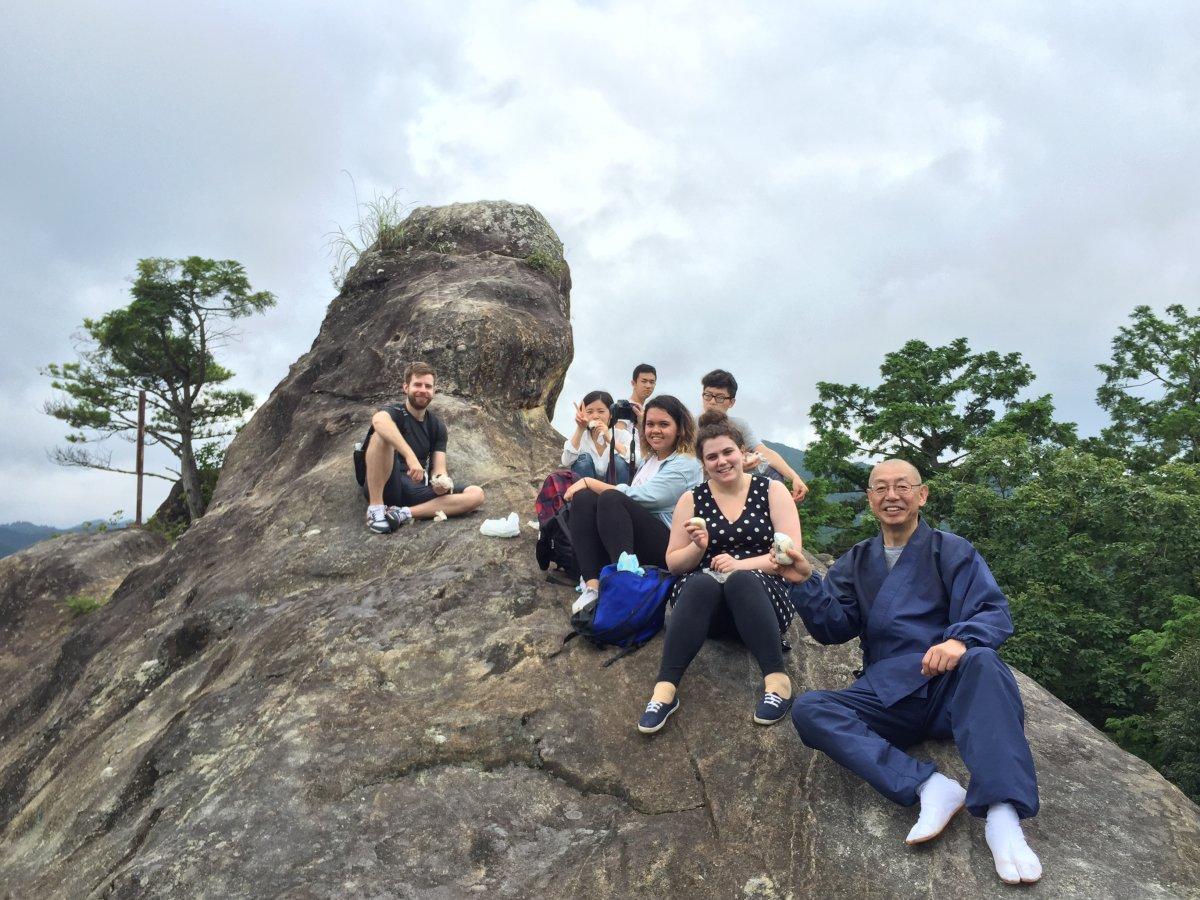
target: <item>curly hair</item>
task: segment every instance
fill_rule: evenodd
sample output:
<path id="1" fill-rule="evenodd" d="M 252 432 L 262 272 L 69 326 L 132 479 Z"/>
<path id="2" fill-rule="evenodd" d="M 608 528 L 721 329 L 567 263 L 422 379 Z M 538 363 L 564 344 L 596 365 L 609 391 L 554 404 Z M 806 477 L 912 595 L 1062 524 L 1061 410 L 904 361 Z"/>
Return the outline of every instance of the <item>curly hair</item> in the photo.
<path id="1" fill-rule="evenodd" d="M 704 445 L 707 441 L 722 437 L 729 437 L 739 449 L 746 450 L 744 437 L 741 431 L 729 421 L 725 415 L 721 413 L 719 419 L 704 421 L 709 414 L 705 414 L 701 419 L 701 425 L 696 438 L 696 456 L 702 458 Z"/>

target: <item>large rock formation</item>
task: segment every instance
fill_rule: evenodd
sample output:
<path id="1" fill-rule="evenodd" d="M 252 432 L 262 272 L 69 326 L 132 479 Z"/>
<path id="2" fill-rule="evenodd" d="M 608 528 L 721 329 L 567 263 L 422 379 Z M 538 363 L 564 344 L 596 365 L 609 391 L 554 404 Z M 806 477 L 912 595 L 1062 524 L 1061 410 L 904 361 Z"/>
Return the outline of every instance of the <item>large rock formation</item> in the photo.
<path id="1" fill-rule="evenodd" d="M 902 843 L 914 814 L 894 807 L 800 743 L 788 725 L 762 730 L 749 723 L 758 678 L 744 649 L 708 645 L 689 674 L 682 709 L 663 733 L 647 740 L 633 728 L 657 668 L 658 642 L 606 669 L 606 655 L 576 641 L 563 647 L 571 591 L 545 583 L 533 563 L 533 531 L 509 542 L 478 535 L 479 515 L 439 524 L 421 523 L 384 538 L 366 533 L 348 459 L 375 405 L 396 398 L 404 365 L 429 358 L 442 374 L 436 407 L 449 421 L 452 474 L 488 490 L 487 514 L 530 513 L 536 486 L 555 460 L 560 439 L 547 422 L 571 355 L 567 271 L 556 236 L 534 209 L 489 202 L 413 212 L 398 250 L 367 254 L 350 274 L 314 342 L 231 447 L 211 510 L 159 562 L 132 572 L 110 603 L 40 649 L 47 664 L 27 671 L 0 700 L 0 884 L 7 896 L 574 897 L 1002 897 L 978 823 L 962 818 L 934 845 L 912 850 Z M 1037 685 L 1022 680 L 1043 792 L 1043 815 L 1028 829 L 1048 872 L 1031 894 L 1059 897 L 1187 896 L 1200 884 L 1200 810 L 1148 766 L 1122 752 Z M 797 636 L 789 665 L 801 687 L 845 685 L 857 660 L 850 648 L 823 648 Z M 956 775 L 963 769 L 951 745 L 921 747 Z"/>

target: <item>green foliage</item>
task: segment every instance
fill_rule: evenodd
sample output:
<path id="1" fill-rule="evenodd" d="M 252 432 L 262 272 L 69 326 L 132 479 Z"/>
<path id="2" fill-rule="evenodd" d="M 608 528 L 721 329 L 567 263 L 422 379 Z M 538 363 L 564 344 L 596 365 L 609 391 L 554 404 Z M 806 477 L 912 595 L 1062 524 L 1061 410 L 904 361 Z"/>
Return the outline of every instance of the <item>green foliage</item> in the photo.
<path id="1" fill-rule="evenodd" d="M 1142 471 L 1172 460 L 1200 463 L 1200 315 L 1190 315 L 1182 305 L 1167 306 L 1167 318 L 1161 318 L 1145 305 L 1137 307 L 1131 315 L 1131 324 L 1120 328 L 1112 343 L 1113 361 L 1098 366 L 1106 380 L 1097 392 L 1097 403 L 1109 413 L 1113 423 L 1103 431 L 1100 439 L 1089 442 L 1089 450 L 1122 458 L 1133 468 Z"/>
<path id="2" fill-rule="evenodd" d="M 109 516 L 107 520 L 89 521 L 84 521 L 78 529 L 85 534 L 91 534 L 104 533 L 112 529 L 123 527 L 124 510 L 116 510 Z"/>
<path id="3" fill-rule="evenodd" d="M 105 600 L 89 595 L 79 594 L 67 597 L 64 601 L 64 605 L 73 617 L 77 618 L 92 612 L 104 605 Z"/>
<path id="4" fill-rule="evenodd" d="M 404 220 L 407 214 L 407 209 L 400 199 L 398 190 L 388 194 L 376 194 L 372 200 L 357 204 L 358 219 L 348 230 L 340 226 L 327 235 L 327 248 L 334 261 L 330 273 L 334 286 L 340 290 L 348 273 L 364 253 L 373 249 L 383 253 L 403 250 L 406 234 Z"/>
<path id="5" fill-rule="evenodd" d="M 1159 671 L 1160 684 L 1156 689 L 1158 704 L 1156 712 L 1155 733 L 1159 743 L 1160 767 L 1165 775 L 1193 799 L 1200 801 L 1200 676 L 1200 639 L 1190 638 L 1162 662 Z"/>
<path id="6" fill-rule="evenodd" d="M 566 270 L 566 264 L 560 256 L 537 247 L 524 259 L 531 268 L 545 273 L 557 279 L 562 277 Z"/>
<path id="7" fill-rule="evenodd" d="M 1107 379 L 1096 395 L 1113 420 L 1100 438 L 1076 442 L 1073 426 L 1055 422 L 1050 398 L 1018 399 L 1034 376 L 1017 354 L 972 354 L 962 338 L 942 348 L 912 341 L 885 357 L 878 388 L 822 383 L 811 416 L 820 438 L 805 453 L 808 465 L 815 473 L 813 499 L 802 508 L 807 543 L 838 552 L 876 530 L 862 495 L 871 462 L 894 456 L 913 462 L 930 486 L 929 521 L 968 537 L 983 554 L 1009 598 L 1016 630 L 1001 652 L 1006 658 L 1200 800 L 1200 497 L 1200 318 L 1172 305 L 1163 319 L 1141 306 L 1113 341 L 1113 362 L 1099 367 Z"/>
<path id="8" fill-rule="evenodd" d="M 837 553 L 875 530 L 863 494 L 872 464 L 888 457 L 910 461 L 927 481 L 950 471 L 967 457 L 972 443 L 986 433 L 1026 434 L 1037 442 L 1074 443 L 1074 426 L 1055 422 L 1050 396 L 1020 401 L 1018 396 L 1035 378 L 1018 353 L 972 352 L 965 337 L 941 347 L 932 347 L 920 340 L 910 340 L 898 350 L 887 354 L 880 368 L 881 382 L 877 387 L 818 382 L 819 401 L 809 411 L 818 438 L 806 451 L 806 460 L 814 473 L 829 482 L 818 499 L 805 503 L 805 521 L 829 523 L 828 547 Z M 951 495 L 934 495 L 927 512 L 934 521 L 951 512 Z"/>
<path id="9" fill-rule="evenodd" d="M 1194 690 L 1182 681 L 1178 662 L 1185 647 L 1200 646 L 1200 519 L 1200 466 L 1175 463 L 1131 475 L 1121 460 L 1102 458 L 1075 448 L 1037 444 L 1021 434 L 998 431 L 974 441 L 963 464 L 933 482 L 930 490 L 955 493 L 953 516 L 944 525 L 970 539 L 985 557 L 1010 600 L 1016 631 L 1002 649 L 1003 656 L 1099 726 L 1105 726 L 1122 745 L 1164 769 L 1196 771 L 1200 750 L 1175 740 L 1178 729 L 1165 723 L 1200 711 Z"/>
<path id="10" fill-rule="evenodd" d="M 840 493 L 832 478 L 814 477 L 807 481 L 809 492 L 803 504 L 798 505 L 803 527 L 805 547 L 815 552 L 839 555 L 859 541 L 871 536 L 877 532 L 875 520 L 866 509 L 865 493 Z"/>
<path id="11" fill-rule="evenodd" d="M 95 320 L 85 319 L 78 347 L 79 361 L 48 365 L 43 371 L 64 396 L 46 403 L 45 411 L 78 430 L 67 438 L 72 447 L 56 450 L 52 457 L 60 463 L 130 473 L 112 466 L 110 457 L 88 452 L 78 445 L 136 431 L 139 389 L 147 392 L 147 442 L 162 444 L 180 460 L 180 475 L 192 519 L 202 514 L 205 506 L 195 456 L 207 443 L 224 440 L 255 402 L 249 392 L 218 388 L 234 376 L 213 355 L 234 335 L 232 321 L 260 312 L 276 303 L 272 293 L 252 291 L 240 263 L 190 257 L 183 260 L 141 259 L 130 303 Z M 147 473 L 173 481 L 162 473 Z"/>
<path id="12" fill-rule="evenodd" d="M 160 534 L 173 543 L 191 526 L 191 519 L 188 513 L 186 504 L 176 486 L 166 500 L 144 525 L 146 529 Z M 224 460 L 226 447 L 218 443 L 211 443 L 204 446 L 197 454 L 197 460 L 200 483 L 203 499 L 206 508 L 211 501 Z"/>
<path id="13" fill-rule="evenodd" d="M 1074 435 L 1071 427 L 1054 423 L 1049 397 L 1019 402 L 1016 396 L 1035 379 L 1032 372 L 1017 353 L 1002 355 L 993 351 L 972 353 L 965 337 L 942 347 L 932 347 L 919 340 L 909 340 L 899 351 L 887 353 L 880 368 L 881 382 L 877 388 L 818 381 L 819 402 L 810 409 L 810 418 L 820 438 L 806 453 L 815 473 L 842 479 L 860 488 L 865 486 L 865 471 L 854 459 L 900 458 L 911 462 L 926 479 L 949 469 L 965 457 L 969 440 L 982 434 L 997 421 L 999 406 L 1012 427 L 1031 435 L 1069 441 Z M 814 453 L 824 465 L 824 471 L 816 469 Z"/>
<path id="14" fill-rule="evenodd" d="M 1132 636 L 1130 643 L 1142 661 L 1140 673 L 1151 697 L 1152 711 L 1107 720 L 1106 727 L 1124 746 L 1151 762 L 1192 797 L 1200 797 L 1200 680 L 1200 598 L 1180 595 L 1174 598 L 1172 616 L 1160 630 L 1144 630 Z"/>

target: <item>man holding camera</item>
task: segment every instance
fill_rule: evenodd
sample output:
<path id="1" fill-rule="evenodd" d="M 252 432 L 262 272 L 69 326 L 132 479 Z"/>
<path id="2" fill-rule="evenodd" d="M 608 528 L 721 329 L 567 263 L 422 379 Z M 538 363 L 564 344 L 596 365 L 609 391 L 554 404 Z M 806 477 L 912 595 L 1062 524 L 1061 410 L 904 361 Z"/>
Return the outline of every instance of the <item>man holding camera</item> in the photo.
<path id="1" fill-rule="evenodd" d="M 638 434 L 643 422 L 645 404 L 655 390 L 657 379 L 657 372 L 655 367 L 647 363 L 640 363 L 633 371 L 631 382 L 631 394 L 629 400 L 618 400 L 613 409 L 613 423 L 618 430 L 624 432 L 623 441 L 631 448 L 630 461 L 632 470 L 636 470 L 636 450 L 639 445 Z"/>
<path id="2" fill-rule="evenodd" d="M 374 533 L 388 534 L 414 518 L 426 518 L 458 516 L 476 510 L 485 500 L 484 492 L 479 486 L 455 487 L 448 474 L 446 461 L 447 431 L 442 419 L 427 409 L 435 394 L 435 374 L 428 364 L 416 361 L 407 368 L 404 378 L 405 403 L 385 407 L 375 413 L 362 447 L 365 472 L 360 475 L 360 483 L 368 500 L 367 528 Z"/>

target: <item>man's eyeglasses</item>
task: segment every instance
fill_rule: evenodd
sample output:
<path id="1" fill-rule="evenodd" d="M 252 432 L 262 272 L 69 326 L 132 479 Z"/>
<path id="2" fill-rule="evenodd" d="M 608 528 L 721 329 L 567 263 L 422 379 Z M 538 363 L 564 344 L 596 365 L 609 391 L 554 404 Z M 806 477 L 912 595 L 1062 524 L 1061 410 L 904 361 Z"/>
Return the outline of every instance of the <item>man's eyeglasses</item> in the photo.
<path id="1" fill-rule="evenodd" d="M 702 399 L 711 402 L 727 402 L 732 399 L 729 395 L 719 394 L 709 391 L 704 391 L 702 394 Z"/>
<path id="2" fill-rule="evenodd" d="M 912 485 L 908 483 L 901 482 L 893 485 L 883 484 L 876 484 L 868 487 L 868 492 L 877 497 L 881 497 L 886 496 L 889 490 L 893 491 L 899 496 L 903 497 L 912 494 L 921 484 Z"/>

